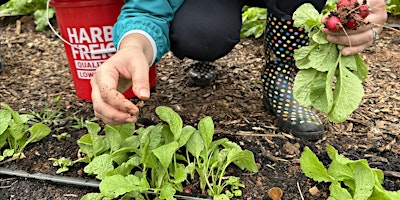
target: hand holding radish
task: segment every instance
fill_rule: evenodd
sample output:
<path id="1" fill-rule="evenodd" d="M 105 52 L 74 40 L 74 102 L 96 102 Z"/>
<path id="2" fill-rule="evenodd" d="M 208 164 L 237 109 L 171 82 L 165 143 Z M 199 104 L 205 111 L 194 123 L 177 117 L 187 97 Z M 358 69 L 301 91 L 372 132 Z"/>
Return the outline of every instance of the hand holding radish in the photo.
<path id="1" fill-rule="evenodd" d="M 368 4 L 366 0 L 355 1 L 357 0 L 339 0 L 337 4 L 337 8 L 324 16 L 321 23 L 325 23 L 325 27 L 322 31 L 327 35 L 327 40 L 330 42 L 346 46 L 342 51 L 342 55 L 354 55 L 363 51 L 374 43 L 374 34 L 372 30 L 373 28 L 379 34 L 382 30 L 382 25 L 386 22 L 387 18 L 386 4 L 384 0 L 368 0 Z"/>

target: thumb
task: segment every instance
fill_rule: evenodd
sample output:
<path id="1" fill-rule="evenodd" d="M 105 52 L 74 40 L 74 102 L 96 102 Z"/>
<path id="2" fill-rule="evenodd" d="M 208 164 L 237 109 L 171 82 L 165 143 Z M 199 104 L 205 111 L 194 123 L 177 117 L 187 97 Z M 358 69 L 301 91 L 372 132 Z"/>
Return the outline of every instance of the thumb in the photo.
<path id="1" fill-rule="evenodd" d="M 149 75 L 149 66 L 146 64 L 142 64 L 142 65 L 135 67 L 133 67 L 132 72 L 132 88 L 133 92 L 139 99 L 146 100 L 150 98 L 150 94 Z"/>

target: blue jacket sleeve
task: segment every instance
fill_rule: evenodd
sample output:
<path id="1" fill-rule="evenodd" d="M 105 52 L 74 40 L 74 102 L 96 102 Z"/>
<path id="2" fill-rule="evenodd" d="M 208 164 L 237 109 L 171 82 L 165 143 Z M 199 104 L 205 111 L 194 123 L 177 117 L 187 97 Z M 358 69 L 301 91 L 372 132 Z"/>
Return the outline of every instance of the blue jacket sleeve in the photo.
<path id="1" fill-rule="evenodd" d="M 157 51 L 156 62 L 160 60 L 163 55 L 170 49 L 169 34 L 169 29 L 171 21 L 173 20 L 174 14 L 181 4 L 182 4 L 183 0 L 125 0 L 125 3 L 118 18 L 113 30 L 113 37 L 115 46 L 118 47 L 121 39 L 128 31 L 135 30 L 140 30 L 146 32 L 152 37 L 156 44 Z"/>

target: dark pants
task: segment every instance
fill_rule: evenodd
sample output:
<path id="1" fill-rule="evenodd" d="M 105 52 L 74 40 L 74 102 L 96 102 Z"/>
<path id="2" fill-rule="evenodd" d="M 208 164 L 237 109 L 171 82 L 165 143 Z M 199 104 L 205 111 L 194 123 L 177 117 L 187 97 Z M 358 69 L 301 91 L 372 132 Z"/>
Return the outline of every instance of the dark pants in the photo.
<path id="1" fill-rule="evenodd" d="M 170 28 L 171 51 L 179 58 L 188 58 L 203 61 L 213 61 L 229 53 L 232 49 L 240 40 L 240 33 L 242 22 L 241 15 L 243 6 L 246 5 L 258 7 L 268 8 L 268 12 L 272 13 L 277 16 L 290 20 L 293 13 L 301 4 L 309 2 L 313 4 L 318 10 L 322 10 L 327 0 L 186 0 L 176 14 Z"/>
<path id="2" fill-rule="evenodd" d="M 0 5 L 7 3 L 9 0 L 0 0 Z"/>

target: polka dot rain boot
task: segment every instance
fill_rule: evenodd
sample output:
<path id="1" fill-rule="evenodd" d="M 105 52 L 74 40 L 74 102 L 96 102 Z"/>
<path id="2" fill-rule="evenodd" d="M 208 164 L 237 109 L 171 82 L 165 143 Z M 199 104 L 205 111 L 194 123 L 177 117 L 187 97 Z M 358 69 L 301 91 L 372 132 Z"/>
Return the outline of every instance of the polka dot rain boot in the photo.
<path id="1" fill-rule="evenodd" d="M 216 77 L 218 73 L 217 68 L 214 62 L 202 61 L 195 61 L 191 66 L 189 70 L 189 76 L 191 84 L 195 86 L 205 86 L 210 84 Z"/>
<path id="2" fill-rule="evenodd" d="M 278 120 L 279 125 L 283 131 L 288 132 L 299 138 L 309 140 L 316 140 L 320 139 L 324 131 L 323 124 L 316 114 L 309 108 L 301 105 L 295 99 L 292 92 L 294 79 L 298 70 L 293 57 L 294 50 L 302 46 L 307 45 L 308 39 L 304 30 L 294 27 L 291 20 L 286 20 L 276 17 L 269 13 L 267 17 L 267 25 L 265 33 L 265 46 L 266 65 L 262 74 L 263 86 L 263 102 L 266 108 L 275 114 Z"/>

